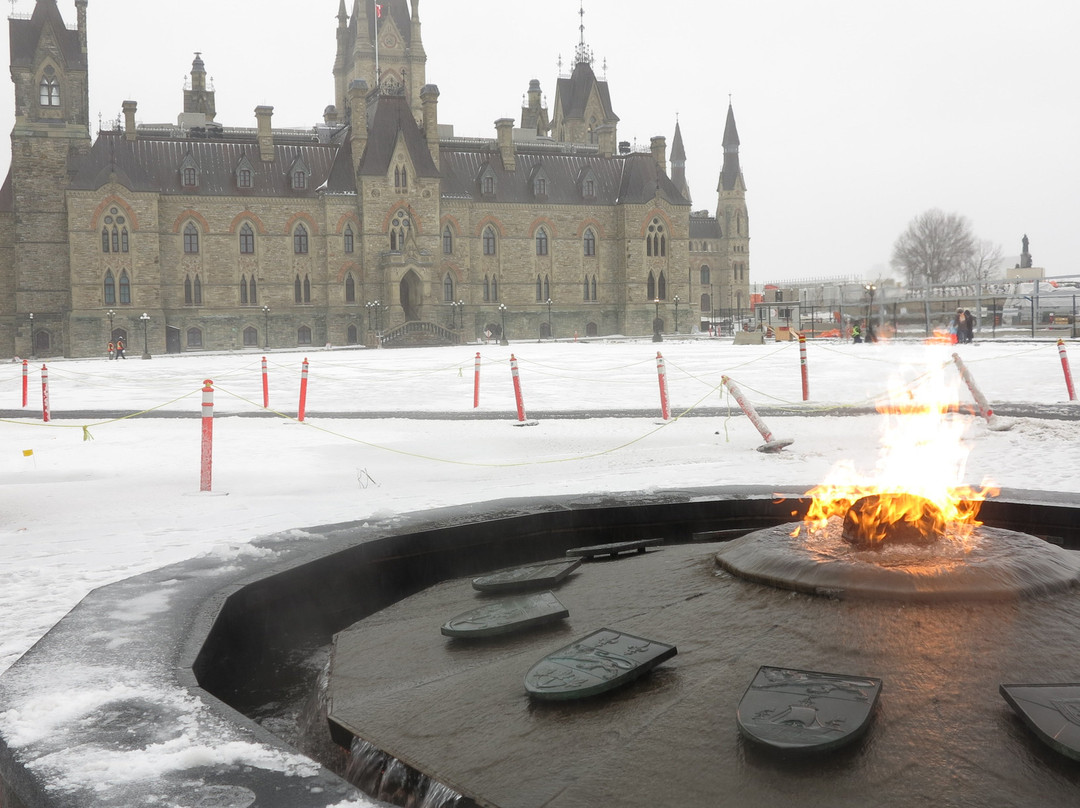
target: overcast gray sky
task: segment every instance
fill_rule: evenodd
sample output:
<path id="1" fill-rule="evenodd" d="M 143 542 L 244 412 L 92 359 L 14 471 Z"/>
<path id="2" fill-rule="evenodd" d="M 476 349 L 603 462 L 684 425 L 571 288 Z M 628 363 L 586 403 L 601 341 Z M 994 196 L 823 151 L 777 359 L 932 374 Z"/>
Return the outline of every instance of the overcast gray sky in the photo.
<path id="1" fill-rule="evenodd" d="M 760 0 L 738 3 L 703 3 L 698 0 L 585 0 L 585 39 L 595 52 L 597 73 L 608 78 L 621 139 L 647 146 L 652 135 L 672 136 L 678 114 L 684 136 L 694 208 L 715 211 L 717 182 L 722 163 L 721 138 L 729 94 L 737 116 L 751 222 L 752 281 L 886 274 L 893 242 L 916 214 L 934 207 L 968 216 L 976 235 L 1000 245 L 1014 259 L 1027 232 L 1035 262 L 1052 276 L 1080 272 L 1080 60 L 1077 55 L 1080 6 L 1061 0 L 821 0 Z M 125 98 L 138 101 L 140 123 L 175 122 L 195 50 L 201 52 L 217 91 L 218 121 L 227 126 L 254 126 L 254 106 L 273 105 L 275 126 L 312 126 L 332 101 L 337 0 L 186 0 L 181 4 L 127 0 L 89 0 L 90 98 L 93 121 L 115 119 Z M 519 116 L 523 93 L 535 77 L 553 104 L 559 55 L 569 71 L 579 34 L 579 0 L 424 0 L 420 7 L 429 81 L 441 88 L 439 122 L 453 124 L 458 135 L 494 136 L 494 119 Z M 5 81 L 0 101 L 0 131 L 13 128 L 12 85 Z M 75 23 L 74 0 L 58 0 L 65 21 Z M 15 14 L 30 15 L 35 0 L 15 0 Z M 4 138 L 0 157 L 4 171 L 10 162 L 10 141 Z M 9 37 L 0 38 L 6 65 Z"/>

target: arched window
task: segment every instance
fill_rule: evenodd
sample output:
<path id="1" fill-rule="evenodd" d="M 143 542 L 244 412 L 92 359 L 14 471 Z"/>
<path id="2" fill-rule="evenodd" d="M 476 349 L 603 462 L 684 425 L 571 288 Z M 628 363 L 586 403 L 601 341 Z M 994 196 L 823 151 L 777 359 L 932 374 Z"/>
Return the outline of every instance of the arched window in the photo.
<path id="1" fill-rule="evenodd" d="M 657 288 L 657 295 L 658 299 L 665 300 L 667 299 L 666 286 L 666 277 L 664 272 L 660 272 Z"/>
<path id="2" fill-rule="evenodd" d="M 302 293 L 302 283 L 299 275 L 297 275 L 294 282 L 294 302 L 299 304 L 303 302 Z"/>
<path id="3" fill-rule="evenodd" d="M 131 296 L 130 281 L 126 271 L 122 271 L 119 277 L 119 303 L 123 305 L 131 305 Z"/>
<path id="4" fill-rule="evenodd" d="M 194 297 L 194 305 L 202 305 L 202 287 L 200 275 L 196 275 L 193 283 Z M 121 283 L 123 283 L 123 276 L 121 279 Z"/>
<path id="5" fill-rule="evenodd" d="M 116 301 L 115 279 L 111 271 L 107 271 L 104 280 L 104 303 L 107 305 L 115 305 Z"/>
<path id="6" fill-rule="evenodd" d="M 450 256 L 453 252 L 453 232 L 450 226 L 448 224 L 443 231 L 443 253 Z"/>
<path id="7" fill-rule="evenodd" d="M 491 299 L 491 289 L 489 277 L 485 275 L 483 283 L 483 300 L 488 303 Z"/>
<path id="8" fill-rule="evenodd" d="M 184 254 L 199 254 L 199 230 L 193 222 L 189 222 L 185 227 L 183 236 L 184 242 Z"/>
<path id="9" fill-rule="evenodd" d="M 590 301 L 590 286 L 589 277 L 587 274 L 584 279 L 583 288 L 583 301 Z"/>
<path id="10" fill-rule="evenodd" d="M 347 344 L 354 345 L 358 343 L 358 330 L 356 325 L 349 325 L 347 332 Z"/>
<path id="11" fill-rule="evenodd" d="M 394 183 L 395 189 L 400 189 L 401 185 L 401 172 L 399 167 L 396 167 L 394 174 Z"/>
<path id="12" fill-rule="evenodd" d="M 251 305 L 256 305 L 258 301 L 257 286 L 255 277 L 253 276 L 249 282 L 249 300 Z"/>
<path id="13" fill-rule="evenodd" d="M 52 75 L 47 75 L 42 78 L 40 85 L 40 105 L 44 107 L 60 107 L 60 88 L 58 80 Z M 53 70 L 51 66 L 47 70 L 49 73 Z"/>
<path id="14" fill-rule="evenodd" d="M 662 221 L 658 217 L 653 219 L 649 226 L 646 241 L 647 255 L 651 257 L 661 257 L 666 256 L 666 235 Z"/>
<path id="15" fill-rule="evenodd" d="M 483 179 L 483 193 L 486 195 L 493 195 L 495 192 L 494 177 L 490 176 L 485 176 Z"/>
<path id="16" fill-rule="evenodd" d="M 703 265 L 700 269 L 700 281 L 701 285 L 707 285 L 711 283 L 711 271 L 709 265 Z"/>
<path id="17" fill-rule="evenodd" d="M 243 189 L 250 189 L 253 185 L 253 177 L 251 169 L 243 168 L 237 172 L 237 187 Z"/>
<path id="18" fill-rule="evenodd" d="M 539 256 L 544 256 L 548 255 L 548 246 L 549 248 L 548 236 L 544 228 L 541 228 L 537 231 L 535 240 L 536 248 L 536 254 Z"/>
<path id="19" fill-rule="evenodd" d="M 550 281 L 549 276 L 545 276 L 544 280 L 543 289 L 543 300 L 551 300 Z"/>
<path id="20" fill-rule="evenodd" d="M 120 244 L 122 253 L 129 253 L 129 236 L 127 228 L 122 228 L 120 232 Z"/>
<path id="21" fill-rule="evenodd" d="M 535 299 L 537 302 L 541 302 L 545 299 L 543 296 L 542 291 L 543 289 L 541 276 L 537 275 L 536 279 L 535 292 Z"/>
<path id="22" fill-rule="evenodd" d="M 250 325 L 243 330 L 243 343 L 245 347 L 258 347 L 258 330 Z"/>
<path id="23" fill-rule="evenodd" d="M 352 254 L 354 251 L 354 233 L 351 225 L 347 225 L 344 232 L 344 254 Z"/>
<path id="24" fill-rule="evenodd" d="M 307 228 L 302 224 L 298 224 L 294 232 L 294 254 L 308 254 L 309 250 L 309 238 Z"/>
<path id="25" fill-rule="evenodd" d="M 311 303 L 311 285 L 309 276 L 305 275 L 303 283 L 303 291 L 304 303 Z"/>
<path id="26" fill-rule="evenodd" d="M 407 232 L 411 225 L 411 221 L 408 215 L 405 211 L 398 211 L 395 215 L 390 228 L 390 247 L 391 251 L 400 251 L 404 250 Z"/>
<path id="27" fill-rule="evenodd" d="M 190 348 L 201 348 L 203 345 L 202 330 L 196 327 L 192 327 L 187 330 L 187 346 Z"/>
<path id="28" fill-rule="evenodd" d="M 305 190 L 307 187 L 307 173 L 302 170 L 295 170 L 292 175 L 292 184 L 294 190 Z"/>
<path id="29" fill-rule="evenodd" d="M 345 285 L 345 302 L 352 303 L 356 301 L 356 286 L 355 281 L 351 273 L 349 273 L 346 278 Z"/>
<path id="30" fill-rule="evenodd" d="M 310 345 L 312 341 L 312 333 L 310 327 L 306 326 L 302 326 L 298 329 L 297 338 L 298 345 Z"/>
<path id="31" fill-rule="evenodd" d="M 591 297 L 593 301 L 598 301 L 597 292 L 597 282 L 595 274 L 592 278 L 591 284 L 592 288 L 591 293 Z"/>
<path id="32" fill-rule="evenodd" d="M 498 282 L 497 278 L 493 276 L 492 279 L 492 301 L 496 303 L 499 299 L 499 293 Z"/>
<path id="33" fill-rule="evenodd" d="M 242 276 L 240 282 L 239 288 L 240 294 L 240 305 L 244 306 L 248 304 L 248 288 L 246 276 Z"/>
<path id="34" fill-rule="evenodd" d="M 591 228 L 586 230 L 583 240 L 583 252 L 585 257 L 595 257 L 596 253 L 596 237 L 594 232 Z"/>
<path id="35" fill-rule="evenodd" d="M 239 248 L 241 254 L 250 255 L 255 253 L 255 236 L 254 231 L 249 223 L 244 223 L 240 231 L 239 240 Z"/>
<path id="36" fill-rule="evenodd" d="M 185 278 L 184 287 L 184 291 L 185 305 L 193 305 L 193 294 L 191 278 L 189 276 Z"/>
<path id="37" fill-rule="evenodd" d="M 483 236 L 483 254 L 486 256 L 492 256 L 496 255 L 496 235 L 494 229 L 490 226 L 485 229 Z"/>
<path id="38" fill-rule="evenodd" d="M 647 300 L 653 300 L 657 299 L 656 294 L 656 283 L 654 274 L 650 272 L 647 279 Z"/>
<path id="39" fill-rule="evenodd" d="M 447 274 L 444 278 L 444 302 L 453 302 L 454 298 L 454 282 L 451 275 Z"/>
<path id="40" fill-rule="evenodd" d="M 110 240 L 109 233 L 107 228 L 103 228 L 102 235 L 102 253 L 110 253 Z"/>
<path id="41" fill-rule="evenodd" d="M 112 252 L 116 253 L 120 252 L 120 236 L 118 227 L 114 226 L 112 229 L 111 237 L 112 247 Z"/>

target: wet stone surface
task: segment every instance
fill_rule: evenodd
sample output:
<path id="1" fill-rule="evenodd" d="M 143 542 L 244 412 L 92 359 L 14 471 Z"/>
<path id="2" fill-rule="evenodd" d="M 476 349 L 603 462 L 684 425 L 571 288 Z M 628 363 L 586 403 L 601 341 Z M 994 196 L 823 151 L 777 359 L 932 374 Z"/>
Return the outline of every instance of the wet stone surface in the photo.
<path id="1" fill-rule="evenodd" d="M 473 582 L 473 588 L 481 592 L 496 593 L 519 592 L 546 588 L 558 585 L 580 566 L 582 559 L 560 559 L 503 570 L 475 578 Z"/>

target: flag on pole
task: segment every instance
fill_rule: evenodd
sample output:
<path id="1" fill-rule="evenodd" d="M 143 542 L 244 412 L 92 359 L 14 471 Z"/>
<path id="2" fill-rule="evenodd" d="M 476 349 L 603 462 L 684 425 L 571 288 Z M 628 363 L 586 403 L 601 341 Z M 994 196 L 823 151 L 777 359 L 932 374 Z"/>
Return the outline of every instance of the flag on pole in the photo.
<path id="1" fill-rule="evenodd" d="M 377 18 L 381 18 L 382 9 L 382 5 L 380 4 L 375 4 L 375 9 Z"/>

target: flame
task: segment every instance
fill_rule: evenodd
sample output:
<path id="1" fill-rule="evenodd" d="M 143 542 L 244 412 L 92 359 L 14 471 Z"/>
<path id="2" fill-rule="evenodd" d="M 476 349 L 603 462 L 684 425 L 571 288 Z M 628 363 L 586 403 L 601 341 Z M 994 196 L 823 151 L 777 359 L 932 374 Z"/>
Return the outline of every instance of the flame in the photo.
<path id="1" fill-rule="evenodd" d="M 857 470 L 851 461 L 844 461 L 832 469 L 825 482 L 806 492 L 813 499 L 802 524 L 812 533 L 822 531 L 832 517 L 844 518 L 857 500 L 876 495 L 880 501 L 852 517 L 863 521 L 869 535 L 884 538 L 889 524 L 937 525 L 935 506 L 948 529 L 947 538 L 966 544 L 975 528 L 982 502 L 999 491 L 986 480 L 978 489 L 962 483 L 969 451 L 963 440 L 969 419 L 952 416 L 959 404 L 959 378 L 946 379 L 945 370 L 951 363 L 933 365 L 909 384 L 894 383 L 887 400 L 878 403 L 877 410 L 886 418 L 877 465 L 873 471 Z"/>

